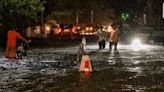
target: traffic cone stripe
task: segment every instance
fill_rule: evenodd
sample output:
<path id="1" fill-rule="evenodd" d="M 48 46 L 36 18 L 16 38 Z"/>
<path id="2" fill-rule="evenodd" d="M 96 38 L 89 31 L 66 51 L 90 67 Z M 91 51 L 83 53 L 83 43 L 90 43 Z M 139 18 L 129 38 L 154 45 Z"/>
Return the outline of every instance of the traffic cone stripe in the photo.
<path id="1" fill-rule="evenodd" d="M 85 68 L 85 71 L 88 72 L 89 70 L 89 68 Z"/>
<path id="2" fill-rule="evenodd" d="M 89 68 L 89 62 L 87 61 L 85 61 L 85 68 Z"/>

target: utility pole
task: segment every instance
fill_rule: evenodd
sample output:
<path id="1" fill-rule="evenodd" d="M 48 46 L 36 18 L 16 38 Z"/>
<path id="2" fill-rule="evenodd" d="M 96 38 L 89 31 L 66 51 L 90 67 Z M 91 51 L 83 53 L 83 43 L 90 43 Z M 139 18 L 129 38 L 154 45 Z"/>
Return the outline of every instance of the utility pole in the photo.
<path id="1" fill-rule="evenodd" d="M 76 24 L 79 24 L 79 12 L 77 12 L 76 19 Z"/>
<path id="2" fill-rule="evenodd" d="M 91 20 L 90 21 L 92 25 L 93 23 L 93 13 L 94 13 L 92 9 L 91 11 Z"/>
<path id="3" fill-rule="evenodd" d="M 147 23 L 147 16 L 144 12 L 143 14 L 143 24 L 146 25 Z"/>

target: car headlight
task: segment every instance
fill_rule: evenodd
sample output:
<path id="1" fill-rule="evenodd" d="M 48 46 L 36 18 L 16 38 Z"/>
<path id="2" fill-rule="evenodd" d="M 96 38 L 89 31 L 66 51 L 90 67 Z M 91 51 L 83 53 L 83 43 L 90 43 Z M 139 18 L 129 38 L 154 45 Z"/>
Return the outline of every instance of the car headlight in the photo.
<path id="1" fill-rule="evenodd" d="M 87 30 L 89 30 L 88 26 L 86 29 Z"/>

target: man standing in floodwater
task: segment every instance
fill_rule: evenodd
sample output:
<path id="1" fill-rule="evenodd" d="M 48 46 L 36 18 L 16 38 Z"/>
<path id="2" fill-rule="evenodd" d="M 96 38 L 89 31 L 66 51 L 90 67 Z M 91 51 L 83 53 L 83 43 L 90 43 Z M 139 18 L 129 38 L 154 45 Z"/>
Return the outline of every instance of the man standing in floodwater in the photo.
<path id="1" fill-rule="evenodd" d="M 7 36 L 7 45 L 5 53 L 5 57 L 8 58 L 16 58 L 16 49 L 17 39 L 20 39 L 26 42 L 29 42 L 19 34 L 16 30 L 16 28 L 12 28 L 12 29 L 8 31 Z"/>

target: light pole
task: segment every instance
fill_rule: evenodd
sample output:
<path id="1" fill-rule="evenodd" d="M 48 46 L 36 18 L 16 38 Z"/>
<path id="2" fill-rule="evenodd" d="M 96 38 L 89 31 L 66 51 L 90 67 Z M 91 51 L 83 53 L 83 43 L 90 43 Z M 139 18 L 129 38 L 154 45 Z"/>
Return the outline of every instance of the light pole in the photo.
<path id="1" fill-rule="evenodd" d="M 92 25 L 93 23 L 93 10 L 91 10 L 91 21 L 90 19 Z"/>
<path id="2" fill-rule="evenodd" d="M 79 12 L 77 12 L 76 19 L 76 24 L 79 24 Z"/>
<path id="3" fill-rule="evenodd" d="M 41 13 L 41 34 L 44 39 L 44 33 L 45 35 L 44 28 L 44 14 L 43 16 L 44 12 L 44 8 L 43 6 Z"/>

